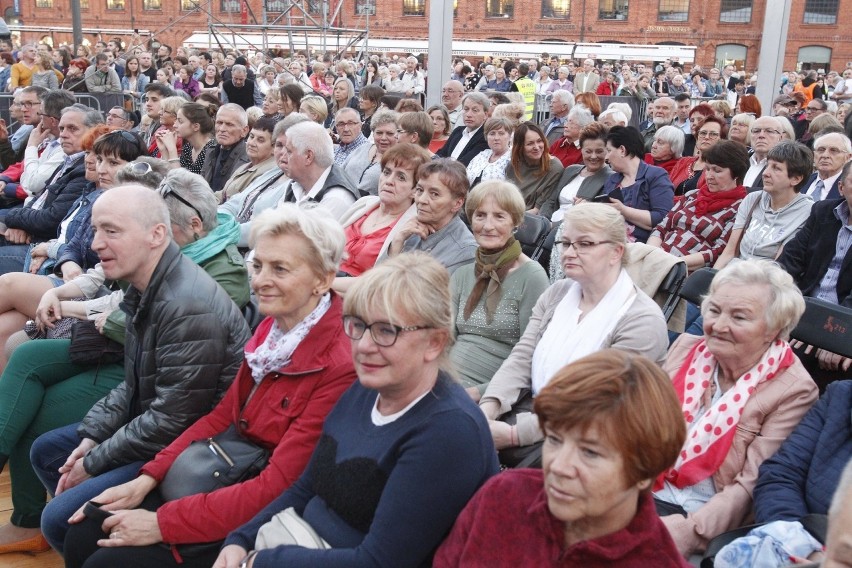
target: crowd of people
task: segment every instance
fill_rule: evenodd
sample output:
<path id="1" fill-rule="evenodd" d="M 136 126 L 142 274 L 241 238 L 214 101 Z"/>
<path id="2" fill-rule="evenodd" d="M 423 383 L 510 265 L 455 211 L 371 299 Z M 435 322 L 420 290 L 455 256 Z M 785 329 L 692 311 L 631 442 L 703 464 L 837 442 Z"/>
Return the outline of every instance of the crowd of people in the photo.
<path id="1" fill-rule="evenodd" d="M 417 57 L 349 59 L 210 51 L 124 48 L 118 39 L 75 54 L 25 44 L 8 76 L 14 129 L 0 124 L 0 468 L 10 469 L 13 516 L 0 530 L 0 553 L 54 549 L 73 567 L 453 566 L 550 565 L 679 567 L 755 519 L 761 527 L 721 549 L 716 565 L 759 557 L 764 566 L 848 557 L 852 503 L 851 359 L 790 340 L 809 296 L 852 309 L 852 141 L 852 72 L 786 76 L 768 113 L 731 68 L 685 71 L 671 60 L 652 67 L 541 59 L 455 64 L 437 104 L 424 110 L 425 74 Z M 718 269 L 700 306 L 689 304 L 676 330 L 661 309 L 647 274 L 681 263 L 689 270 Z M 519 230 L 531 218 L 553 233 L 551 264 L 531 259 Z M 123 92 L 128 103 L 101 112 L 76 102 L 74 92 Z"/>

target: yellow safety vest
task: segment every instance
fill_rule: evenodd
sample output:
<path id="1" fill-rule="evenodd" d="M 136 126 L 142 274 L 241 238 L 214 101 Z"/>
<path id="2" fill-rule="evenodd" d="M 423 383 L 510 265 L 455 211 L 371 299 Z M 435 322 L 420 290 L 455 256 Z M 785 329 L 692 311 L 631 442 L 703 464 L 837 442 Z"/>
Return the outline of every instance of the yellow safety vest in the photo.
<path id="1" fill-rule="evenodd" d="M 519 92 L 523 95 L 525 102 L 525 111 L 524 120 L 528 121 L 532 120 L 533 116 L 535 100 L 535 84 L 532 80 L 525 76 L 516 81 L 515 84 Z"/>

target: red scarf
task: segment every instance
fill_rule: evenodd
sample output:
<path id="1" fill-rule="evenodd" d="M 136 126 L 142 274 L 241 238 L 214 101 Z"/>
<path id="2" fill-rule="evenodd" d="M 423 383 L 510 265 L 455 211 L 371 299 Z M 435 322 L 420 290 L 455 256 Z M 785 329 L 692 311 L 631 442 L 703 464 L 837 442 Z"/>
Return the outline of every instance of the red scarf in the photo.
<path id="1" fill-rule="evenodd" d="M 694 207 L 696 212 L 699 216 L 703 216 L 709 213 L 713 213 L 728 207 L 737 201 L 743 199 L 747 193 L 745 187 L 741 185 L 731 190 L 716 192 L 711 192 L 706 184 L 699 183 L 697 196 L 695 198 L 695 203 Z"/>
<path id="2" fill-rule="evenodd" d="M 655 491 L 661 489 L 666 481 L 681 489 L 691 486 L 713 475 L 719 468 L 730 450 L 742 412 L 753 392 L 763 383 L 772 379 L 796 362 L 796 357 L 786 341 L 776 340 L 770 345 L 758 363 L 736 380 L 733 387 L 726 391 L 716 403 L 707 408 L 703 408 L 703 401 L 710 399 L 704 395 L 712 386 L 716 361 L 703 339 L 695 344 L 673 378 L 673 385 L 680 401 L 688 431 L 688 437 L 674 465 L 658 477 L 654 487 Z"/>

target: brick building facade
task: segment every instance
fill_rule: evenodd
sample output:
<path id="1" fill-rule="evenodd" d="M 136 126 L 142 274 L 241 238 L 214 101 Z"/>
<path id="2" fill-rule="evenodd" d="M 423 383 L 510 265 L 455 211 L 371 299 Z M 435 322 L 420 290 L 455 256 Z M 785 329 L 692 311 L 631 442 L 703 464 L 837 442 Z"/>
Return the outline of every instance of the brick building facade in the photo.
<path id="1" fill-rule="evenodd" d="M 757 66 L 766 3 L 775 4 L 780 0 L 456 0 L 454 38 L 468 40 L 607 42 L 638 44 L 683 44 L 697 46 L 696 62 L 706 65 L 732 61 L 751 71 Z M 244 8 L 239 0 L 80 0 L 85 39 L 96 41 L 95 30 L 140 28 L 157 32 L 156 39 L 175 47 L 194 32 L 223 24 L 262 23 L 263 0 L 248 0 Z M 852 59 L 852 31 L 849 27 L 852 0 L 793 0 L 784 66 L 787 70 L 796 66 L 841 68 Z M 370 38 L 425 38 L 431 0 L 327 0 L 330 16 L 342 4 L 331 24 L 343 28 L 366 28 L 365 9 L 374 4 L 376 13 L 369 18 Z M 28 42 L 50 36 L 55 44 L 71 41 L 70 26 L 69 0 L 18 0 L 22 38 Z M 295 0 L 315 21 L 322 21 L 322 0 Z M 290 0 L 267 0 L 267 22 L 273 20 L 290 5 Z M 312 25 L 299 7 L 291 11 L 290 25 Z M 9 21 L 11 0 L 1 0 L 0 5 Z"/>

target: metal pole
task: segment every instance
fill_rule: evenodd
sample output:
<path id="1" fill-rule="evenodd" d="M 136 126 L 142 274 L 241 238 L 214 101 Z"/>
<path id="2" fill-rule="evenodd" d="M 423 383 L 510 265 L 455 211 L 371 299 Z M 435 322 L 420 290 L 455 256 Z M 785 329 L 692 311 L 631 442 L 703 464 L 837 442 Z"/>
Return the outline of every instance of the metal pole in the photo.
<path id="1" fill-rule="evenodd" d="M 72 27 L 74 50 L 75 54 L 77 49 L 83 42 L 80 2 L 79 0 L 70 0 L 70 8 L 72 16 Z"/>
<path id="2" fill-rule="evenodd" d="M 432 3 L 429 22 L 428 61 L 428 73 L 431 80 L 427 82 L 426 107 L 440 103 L 443 83 L 448 79 L 451 73 L 452 54 L 453 18 L 453 1 Z"/>
<path id="3" fill-rule="evenodd" d="M 262 9 L 262 20 L 263 24 L 262 35 L 262 44 L 265 57 L 268 52 L 268 45 L 267 28 L 268 24 L 267 19 L 267 0 L 263 0 Z"/>
<path id="4" fill-rule="evenodd" d="M 774 2 L 766 2 L 763 30 L 759 51 L 758 72 L 758 80 L 756 88 L 756 95 L 763 109 L 771 109 L 773 99 L 777 93 L 778 85 L 777 81 L 783 70 L 784 57 L 786 50 L 786 41 L 791 11 L 792 0 L 778 0 Z"/>

